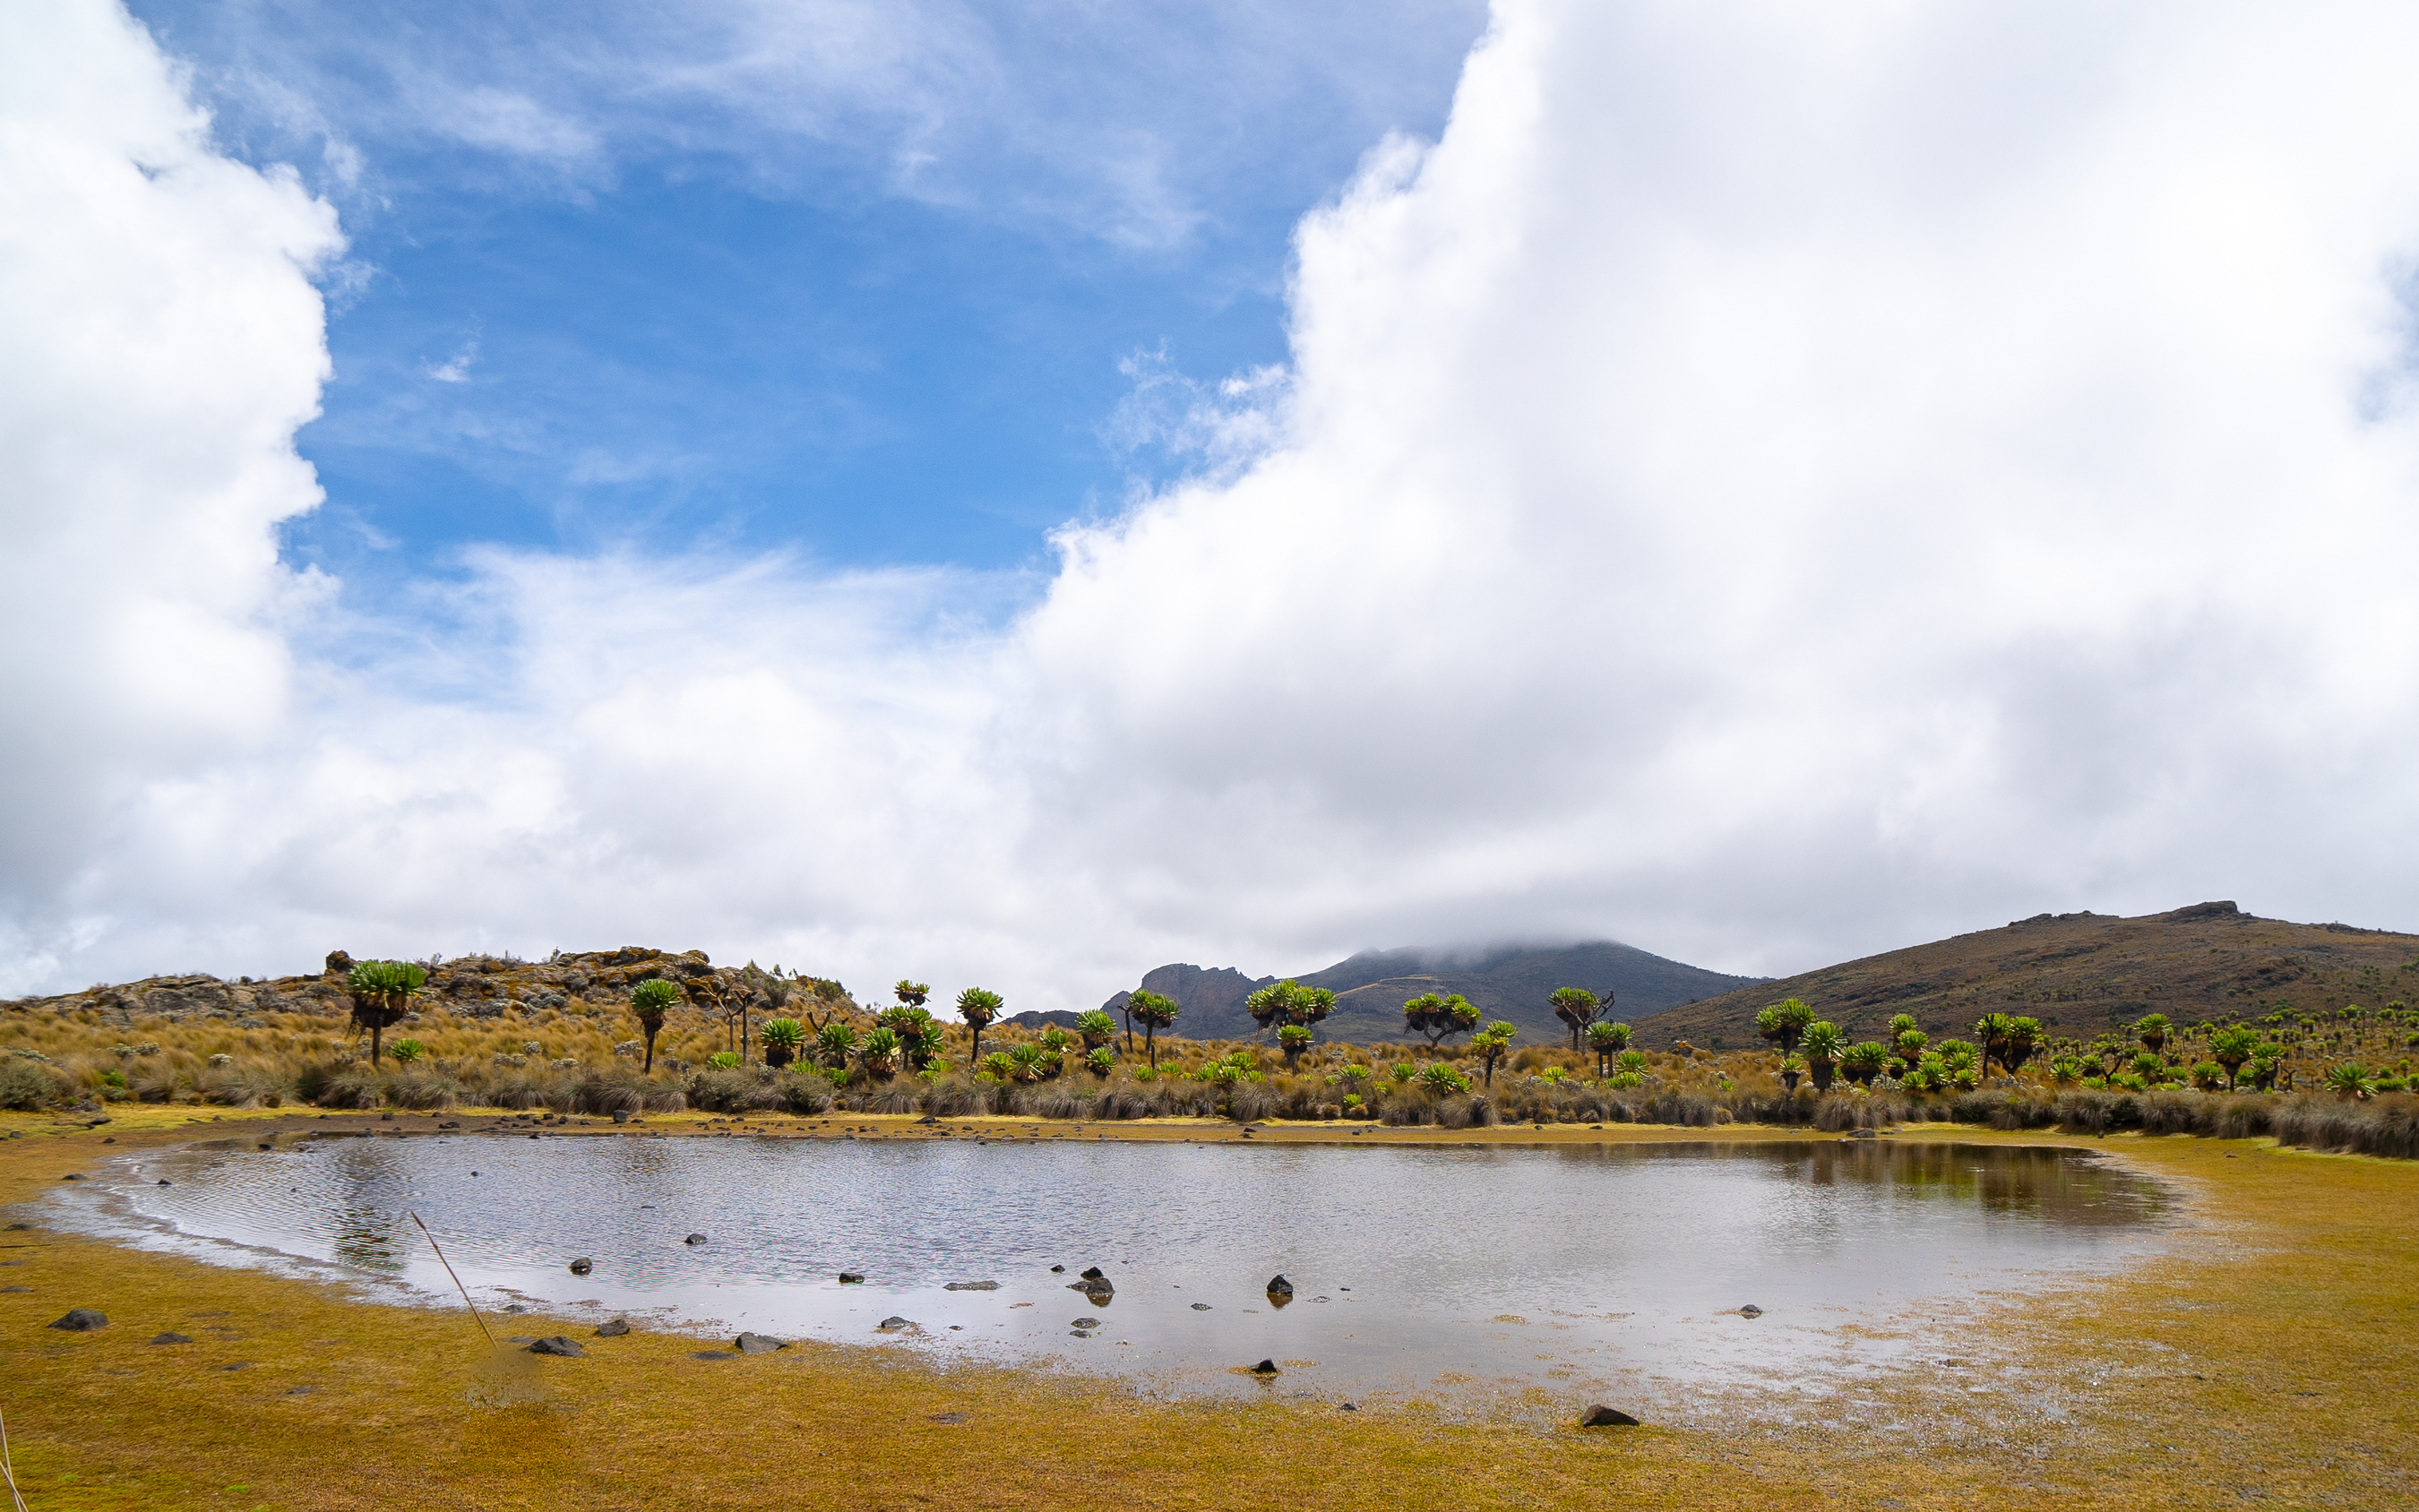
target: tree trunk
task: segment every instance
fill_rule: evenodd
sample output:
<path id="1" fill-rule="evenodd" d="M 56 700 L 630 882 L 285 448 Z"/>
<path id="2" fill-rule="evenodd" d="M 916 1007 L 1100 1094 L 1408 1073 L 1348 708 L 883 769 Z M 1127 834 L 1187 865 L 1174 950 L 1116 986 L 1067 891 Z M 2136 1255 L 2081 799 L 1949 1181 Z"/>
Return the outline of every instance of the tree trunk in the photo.
<path id="1" fill-rule="evenodd" d="M 642 1074 L 652 1075 L 652 1064 L 658 1027 L 652 1026 L 642 1026 L 645 1029 L 646 1051 L 644 1067 Z"/>
<path id="2" fill-rule="evenodd" d="M 383 1011 L 372 1021 L 373 1057 L 373 1069 L 374 1074 L 378 1068 L 381 1045 Z"/>
<path id="3" fill-rule="evenodd" d="M 1146 1046 L 1149 1058 L 1149 1063 L 1154 1072 L 1156 1068 L 1155 1046 L 1155 1025 L 1146 1021 Z"/>
<path id="4" fill-rule="evenodd" d="M 979 1048 L 979 1041 L 982 1025 L 978 1023 L 969 1025 L 972 1030 L 972 1050 L 969 1061 L 969 1072 L 979 1070 L 981 1058 Z"/>

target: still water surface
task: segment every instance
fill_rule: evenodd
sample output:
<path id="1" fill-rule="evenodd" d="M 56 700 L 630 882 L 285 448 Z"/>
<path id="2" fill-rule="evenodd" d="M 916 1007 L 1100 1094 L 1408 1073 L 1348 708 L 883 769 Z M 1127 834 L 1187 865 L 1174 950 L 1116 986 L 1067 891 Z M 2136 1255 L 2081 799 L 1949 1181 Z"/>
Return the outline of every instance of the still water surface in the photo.
<path id="1" fill-rule="evenodd" d="M 424 1219 L 484 1308 L 525 1305 L 708 1333 L 738 1330 L 880 1345 L 933 1356 L 1106 1369 L 1164 1390 L 1404 1398 L 1450 1389 L 1654 1392 L 1655 1381 L 1790 1386 L 1884 1367 L 1922 1342 L 1905 1329 L 1981 1291 L 2020 1290 L 2049 1275 L 2116 1268 L 2158 1242 L 2167 1201 L 2155 1182 L 2084 1152 L 1900 1142 L 1416 1148 L 1155 1144 L 419 1136 L 312 1141 L 280 1151 L 194 1149 L 129 1160 L 88 1191 L 58 1197 L 81 1227 L 232 1263 L 287 1265 L 388 1282 L 437 1302 L 455 1293 L 408 1212 Z M 1104 1304 L 1068 1286 L 1095 1265 L 1116 1288 Z M 1265 1356 L 1286 1364 L 1275 1383 L 1234 1373 Z M 1290 1305 L 1275 1306 L 1265 1286 L 1280 1273 L 1296 1288 Z"/>

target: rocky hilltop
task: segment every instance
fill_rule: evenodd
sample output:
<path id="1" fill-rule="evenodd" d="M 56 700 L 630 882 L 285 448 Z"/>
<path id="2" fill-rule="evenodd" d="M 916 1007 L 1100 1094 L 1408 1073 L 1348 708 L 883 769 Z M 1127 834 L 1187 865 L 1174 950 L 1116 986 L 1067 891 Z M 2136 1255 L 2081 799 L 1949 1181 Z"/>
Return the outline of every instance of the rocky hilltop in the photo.
<path id="1" fill-rule="evenodd" d="M 1614 1017 L 1634 1020 L 1687 1001 L 1741 989 L 1758 979 L 1708 971 L 1611 941 L 1564 946 L 1502 946 L 1468 952 L 1417 948 L 1364 952 L 1295 980 L 1337 993 L 1336 1011 L 1318 1029 L 1320 1039 L 1363 1043 L 1403 1041 L 1402 1004 L 1429 992 L 1466 996 L 1490 1019 L 1505 1019 L 1519 1026 L 1522 1043 L 1553 1042 L 1569 1033 L 1547 1006 L 1548 994 L 1566 984 L 1615 995 Z M 1184 1011 L 1175 1032 L 1190 1038 L 1241 1039 L 1257 1032 L 1243 1005 L 1249 994 L 1280 979 L 1273 976 L 1253 978 L 1233 967 L 1208 968 L 1181 964 L 1159 966 L 1144 976 L 1140 987 L 1175 999 Z M 1114 1013 L 1129 995 L 1119 992 L 1103 1004 Z"/>
<path id="2" fill-rule="evenodd" d="M 1977 1018 L 1993 1011 L 2033 1016 L 2055 1035 L 2084 1040 L 2160 1011 L 2181 1025 L 2269 1013 L 2419 1000 L 2419 935 L 2330 923 L 2309 924 L 2257 918 L 2222 900 L 2131 918 L 2089 913 L 2049 914 L 1762 983 L 1669 1010 L 1635 1024 L 1641 1045 L 1665 1049 L 1678 1040 L 1714 1050 L 1755 1045 L 1753 1016 L 1771 1002 L 1797 996 L 1857 1039 L 1880 1038 L 1891 1015 L 1911 1013 L 1927 1034 L 1968 1036 Z"/>
<path id="3" fill-rule="evenodd" d="M 715 978 L 732 993 L 745 992 L 739 972 L 713 966 L 703 950 L 673 952 L 634 946 L 609 950 L 555 954 L 542 963 L 485 954 L 421 963 L 428 968 L 425 1006 L 448 1008 L 456 1017 L 497 1018 L 513 1010 L 566 1009 L 582 1000 L 615 1008 L 625 1005 L 630 986 L 642 980 L 663 978 L 686 983 Z M 247 1021 L 267 1013 L 345 1014 L 351 1009 L 343 985 L 355 961 L 347 951 L 331 951 L 319 975 L 226 980 L 204 974 L 154 977 L 125 984 L 94 986 L 77 993 L 17 1000 L 8 1007 L 65 1012 L 91 1010 L 125 1020 L 136 1015 L 179 1020 L 198 1016 Z"/>

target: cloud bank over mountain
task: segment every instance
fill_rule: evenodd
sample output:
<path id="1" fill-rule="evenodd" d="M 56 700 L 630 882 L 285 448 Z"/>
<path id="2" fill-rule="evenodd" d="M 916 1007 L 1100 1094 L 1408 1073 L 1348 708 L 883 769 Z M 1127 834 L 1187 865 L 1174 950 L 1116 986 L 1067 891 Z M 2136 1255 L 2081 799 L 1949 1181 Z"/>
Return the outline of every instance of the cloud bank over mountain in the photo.
<path id="1" fill-rule="evenodd" d="M 2392 9 L 1760 8 L 1507 1 L 1472 55 L 1441 139 L 1376 143 L 1358 177 L 1300 226 L 1289 376 L 1249 385 L 1270 409 L 1212 426 L 1257 444 L 1110 520 L 1069 525 L 1046 576 L 819 572 L 809 559 L 481 553 L 375 621 L 276 560 L 276 525 L 316 499 L 291 445 L 327 371 L 316 274 L 341 247 L 332 213 L 286 178 L 217 155 L 149 39 L 93 0 L 43 0 L 0 25 L 0 346 L 16 602 L 0 656 L 23 735 L 9 772 L 0 989 L 175 968 L 288 969 L 338 944 L 357 953 L 664 941 L 872 980 L 985 981 L 1021 1009 L 1088 1006 L 1152 963 L 1319 959 L 1379 945 L 1606 935 L 1721 970 L 1775 973 L 2055 907 L 2134 913 L 2223 895 L 2270 916 L 2409 922 L 2414 706 L 2412 279 L 2419 244 L 2419 104 L 2396 73 L 2419 21 Z"/>

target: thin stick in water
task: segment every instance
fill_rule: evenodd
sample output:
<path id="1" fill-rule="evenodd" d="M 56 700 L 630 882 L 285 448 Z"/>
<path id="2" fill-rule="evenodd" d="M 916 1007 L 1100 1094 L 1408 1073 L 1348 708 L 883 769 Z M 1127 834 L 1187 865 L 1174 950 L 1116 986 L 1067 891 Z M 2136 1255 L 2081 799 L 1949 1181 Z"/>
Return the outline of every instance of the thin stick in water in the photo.
<path id="1" fill-rule="evenodd" d="M 439 1260 L 455 1282 L 471 1314 L 492 1346 L 496 1342 L 463 1284 L 442 1254 L 441 1248 L 415 1211 L 409 1214 L 416 1226 L 420 1227 L 424 1234 L 429 1241 Z"/>

